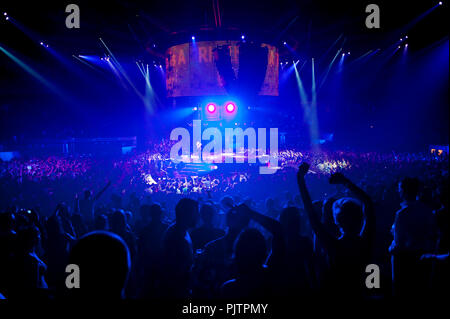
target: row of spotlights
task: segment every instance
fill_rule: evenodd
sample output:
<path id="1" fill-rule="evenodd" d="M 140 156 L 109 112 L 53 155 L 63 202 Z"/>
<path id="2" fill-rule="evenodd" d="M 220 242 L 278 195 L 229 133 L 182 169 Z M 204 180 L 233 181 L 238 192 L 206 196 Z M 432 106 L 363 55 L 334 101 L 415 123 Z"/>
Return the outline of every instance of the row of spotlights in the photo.
<path id="1" fill-rule="evenodd" d="M 245 39 L 245 35 L 241 35 L 241 39 L 243 40 Z M 443 2 L 441 1 L 437 4 L 441 6 L 442 4 L 443 6 Z M 195 36 L 192 36 L 191 38 L 194 42 L 195 40 Z M 283 43 L 284 47 L 285 45 L 286 47 L 287 43 L 285 40 Z M 405 36 L 405 39 L 409 38 L 407 37 L 409 36 Z M 3 14 L 6 15 L 6 12 Z M 399 40 L 402 41 L 402 39 Z M 155 47 L 155 45 L 152 46 Z M 348 54 L 350 54 L 349 52 Z"/>
<path id="2" fill-rule="evenodd" d="M 437 5 L 442 6 L 443 4 L 443 2 L 441 1 L 437 3 L 439 4 Z M 284 40 L 283 45 L 285 45 L 286 47 L 287 43 L 286 40 L 285 42 Z M 405 36 L 405 39 L 408 39 L 408 36 Z M 403 38 L 400 38 L 400 41 L 403 41 Z M 342 54 L 345 55 L 345 54 L 346 53 Z M 350 54 L 349 52 L 348 54 Z"/>
<path id="3" fill-rule="evenodd" d="M 289 61 L 284 61 L 286 62 L 280 62 L 280 65 L 286 65 L 290 63 Z M 296 65 L 301 61 L 299 60 L 295 61 L 292 61 L 293 64 Z"/>
<path id="4" fill-rule="evenodd" d="M 241 35 L 241 39 L 244 40 L 245 39 L 245 35 Z M 195 36 L 193 36 L 191 37 L 192 41 L 195 41 L 196 37 L 195 39 Z M 156 45 L 153 45 L 154 48 Z"/>
<path id="5" fill-rule="evenodd" d="M 225 104 L 225 109 L 227 113 L 232 113 L 236 110 L 236 106 L 234 103 L 230 102 L 229 102 Z M 216 104 L 212 103 L 209 103 L 208 105 L 207 103 L 206 110 L 209 111 L 207 112 L 211 114 L 216 112 L 217 108 Z"/>
<path id="6" fill-rule="evenodd" d="M 100 57 L 101 62 L 102 61 L 105 61 L 109 62 L 111 58 L 108 56 L 104 57 Z M 155 61 L 153 61 L 153 65 L 156 67 L 162 68 L 162 64 L 157 65 Z M 40 42 L 41 45 L 45 47 L 49 47 L 48 44 L 44 44 L 43 42 Z M 84 56 L 82 55 L 77 55 L 79 56 L 77 57 L 84 58 Z M 139 61 L 135 61 L 138 63 L 142 63 L 142 61 L 138 60 Z M 148 64 L 147 65 L 148 67 Z"/>

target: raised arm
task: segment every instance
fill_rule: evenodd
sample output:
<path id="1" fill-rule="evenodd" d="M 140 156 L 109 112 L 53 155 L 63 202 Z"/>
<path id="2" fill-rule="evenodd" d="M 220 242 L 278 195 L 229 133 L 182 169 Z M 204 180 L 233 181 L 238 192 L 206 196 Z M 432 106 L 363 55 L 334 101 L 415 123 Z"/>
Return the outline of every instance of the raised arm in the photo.
<path id="1" fill-rule="evenodd" d="M 374 207 L 373 202 L 370 196 L 363 190 L 356 185 L 342 174 L 340 173 L 334 173 L 329 180 L 330 184 L 340 184 L 346 187 L 356 198 L 362 202 L 363 206 L 363 212 L 365 216 L 364 224 L 361 231 L 360 235 L 369 239 L 373 238 L 375 230 L 375 220 Z"/>
<path id="2" fill-rule="evenodd" d="M 75 194 L 74 205 L 74 212 L 76 213 L 80 213 L 79 200 L 78 194 Z"/>
<path id="3" fill-rule="evenodd" d="M 276 220 L 265 215 L 259 213 L 255 211 L 248 208 L 245 204 L 242 204 L 238 207 L 242 207 L 245 206 L 248 210 L 250 215 L 249 216 L 250 218 L 262 226 L 269 231 L 272 235 L 277 236 L 279 235 L 282 236 L 282 228 L 280 223 Z"/>
<path id="4" fill-rule="evenodd" d="M 94 196 L 94 200 L 98 200 L 105 191 L 110 187 L 111 183 L 111 181 L 108 181 L 108 182 L 103 189 L 102 189 Z"/>
<path id="5" fill-rule="evenodd" d="M 331 235 L 328 232 L 321 222 L 313 206 L 311 198 L 305 182 L 305 176 L 309 170 L 309 164 L 304 162 L 300 166 L 297 175 L 297 181 L 301 197 L 312 228 L 318 239 L 327 249 L 335 243 L 336 239 Z"/>
<path id="6" fill-rule="evenodd" d="M 259 224 L 272 234 L 273 238 L 272 243 L 272 250 L 271 254 L 268 259 L 268 263 L 271 267 L 275 266 L 276 267 L 283 264 L 285 250 L 284 243 L 282 228 L 281 224 L 276 220 L 267 216 L 250 209 L 246 204 L 242 204 L 237 207 L 239 213 L 247 215 L 249 219 L 253 220 Z"/>

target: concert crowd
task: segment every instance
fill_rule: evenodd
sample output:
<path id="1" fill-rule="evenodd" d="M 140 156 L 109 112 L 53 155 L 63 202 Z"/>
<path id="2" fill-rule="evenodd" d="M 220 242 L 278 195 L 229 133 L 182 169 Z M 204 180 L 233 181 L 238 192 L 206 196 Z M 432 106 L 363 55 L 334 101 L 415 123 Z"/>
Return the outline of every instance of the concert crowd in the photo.
<path id="1" fill-rule="evenodd" d="M 170 143 L 163 142 L 152 149 L 111 159 L 88 156 L 24 158 L 0 163 L 0 296 L 7 299 L 32 298 L 53 299 L 77 297 L 116 298 L 233 298 L 316 296 L 323 295 L 372 299 L 435 294 L 448 284 L 449 235 L 448 202 L 448 155 L 420 153 L 374 153 L 350 151 L 305 151 L 286 149 L 278 153 L 278 171 L 271 175 L 258 174 L 258 165 L 219 164 L 214 170 L 197 175 L 183 173 L 183 169 L 171 163 L 168 153 Z M 80 289 L 68 289 L 66 267 L 69 263 L 79 265 L 81 277 Z M 367 265 L 378 265 L 381 276 L 368 286 L 366 269 Z"/>

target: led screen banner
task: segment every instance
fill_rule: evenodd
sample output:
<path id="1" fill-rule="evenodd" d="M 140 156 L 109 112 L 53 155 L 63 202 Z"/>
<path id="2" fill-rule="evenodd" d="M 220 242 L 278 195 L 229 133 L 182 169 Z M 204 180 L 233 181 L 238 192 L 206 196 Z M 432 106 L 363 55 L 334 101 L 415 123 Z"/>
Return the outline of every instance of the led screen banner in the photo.
<path id="1" fill-rule="evenodd" d="M 173 46 L 166 51 L 166 84 L 168 97 L 194 96 L 223 95 L 227 94 L 216 67 L 214 56 L 214 50 L 219 47 L 226 46 L 230 49 L 231 62 L 234 73 L 236 77 L 238 76 L 239 62 L 239 41 L 203 41 L 199 42 L 193 41 L 192 42 Z M 267 47 L 268 51 L 268 59 L 267 68 L 263 84 L 259 93 L 261 95 L 278 96 L 278 68 L 279 58 L 277 48 L 267 44 L 261 44 L 262 47 Z"/>

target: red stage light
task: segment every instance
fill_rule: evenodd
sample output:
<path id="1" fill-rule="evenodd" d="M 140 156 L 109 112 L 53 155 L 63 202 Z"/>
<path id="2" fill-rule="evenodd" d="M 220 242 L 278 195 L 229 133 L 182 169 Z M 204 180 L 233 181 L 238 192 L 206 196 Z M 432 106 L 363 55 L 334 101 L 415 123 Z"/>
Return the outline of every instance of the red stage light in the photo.
<path id="1" fill-rule="evenodd" d="M 210 113 L 214 113 L 216 110 L 216 105 L 212 103 L 211 103 L 207 105 L 207 111 Z"/>
<path id="2" fill-rule="evenodd" d="M 236 107 L 237 106 L 233 103 L 230 102 L 226 104 L 226 111 L 229 113 L 233 113 L 235 111 Z"/>

